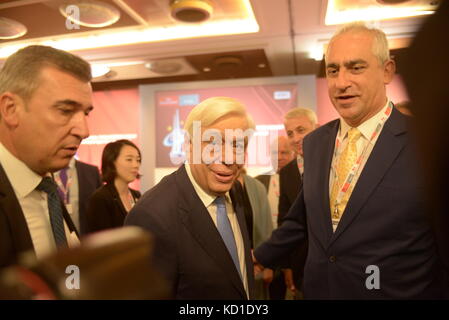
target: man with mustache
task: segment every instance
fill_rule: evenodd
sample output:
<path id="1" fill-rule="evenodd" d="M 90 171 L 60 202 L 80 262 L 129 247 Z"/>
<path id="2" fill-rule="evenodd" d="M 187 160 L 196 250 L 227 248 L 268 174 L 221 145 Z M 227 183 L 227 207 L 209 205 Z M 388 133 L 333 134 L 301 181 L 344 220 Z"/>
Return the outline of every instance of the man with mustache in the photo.
<path id="1" fill-rule="evenodd" d="M 439 265 L 437 261 L 434 238 L 425 214 L 423 187 L 415 149 L 407 125 L 409 118 L 396 110 L 386 95 L 386 85 L 391 82 L 395 71 L 395 63 L 390 58 L 386 36 L 381 30 L 369 28 L 359 22 L 345 26 L 332 37 L 326 52 L 326 73 L 330 98 L 341 118 L 322 126 L 304 138 L 304 173 L 302 190 L 286 217 L 281 227 L 274 231 L 271 238 L 254 252 L 255 259 L 263 265 L 269 266 L 281 255 L 292 250 L 308 236 L 308 253 L 304 273 L 304 296 L 309 299 L 429 299 L 442 297 Z"/>
<path id="2" fill-rule="evenodd" d="M 69 53 L 46 46 L 30 46 L 16 52 L 7 59 L 0 73 L 0 267 L 16 263 L 20 254 L 29 251 L 34 252 L 39 259 L 53 252 L 60 246 L 70 246 L 77 241 L 76 230 L 65 208 L 57 196 L 56 186 L 51 178 L 51 173 L 66 167 L 76 152 L 82 140 L 89 135 L 86 118 L 92 109 L 92 97 L 90 64 L 80 58 Z"/>
<path id="3" fill-rule="evenodd" d="M 243 208 L 237 201 L 233 201 L 229 192 L 243 165 L 248 138 L 243 134 L 246 130 L 255 128 L 253 121 L 242 104 L 235 99 L 223 97 L 208 98 L 196 106 L 189 114 L 185 123 L 185 130 L 190 138 L 188 146 L 188 161 L 172 174 L 166 177 L 152 189 L 145 193 L 126 218 L 125 225 L 136 225 L 150 231 L 155 236 L 154 263 L 167 280 L 174 299 L 251 299 L 254 295 L 254 285 L 253 268 L 250 252 L 250 243 Z"/>

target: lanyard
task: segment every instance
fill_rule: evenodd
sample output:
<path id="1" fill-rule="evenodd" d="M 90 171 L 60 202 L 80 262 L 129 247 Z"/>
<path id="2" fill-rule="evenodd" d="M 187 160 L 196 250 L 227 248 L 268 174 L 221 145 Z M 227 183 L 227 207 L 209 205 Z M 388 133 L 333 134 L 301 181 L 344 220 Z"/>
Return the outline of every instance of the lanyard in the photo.
<path id="1" fill-rule="evenodd" d="M 64 204 L 68 204 L 69 202 L 69 195 L 70 187 L 72 183 L 72 171 L 69 167 L 67 170 L 67 181 L 66 186 L 64 186 L 59 175 L 55 175 L 54 179 L 58 187 L 63 194 L 63 198 Z"/>
<path id="2" fill-rule="evenodd" d="M 339 188 L 337 196 L 335 200 L 335 210 L 332 217 L 338 219 L 339 216 L 338 211 L 338 206 L 348 191 L 352 186 L 354 182 L 354 178 L 356 175 L 365 156 L 367 150 L 371 142 L 379 135 L 382 128 L 392 111 L 393 106 L 391 102 L 390 102 L 387 107 L 384 114 L 377 124 L 368 142 L 365 146 L 362 152 L 352 167 L 343 183 Z M 337 155 L 342 143 L 338 134 L 335 141 L 336 146 L 334 152 L 334 159 L 337 159 Z M 335 160 L 332 165 L 333 170 L 334 174 L 334 183 L 338 183 L 338 179 Z"/>

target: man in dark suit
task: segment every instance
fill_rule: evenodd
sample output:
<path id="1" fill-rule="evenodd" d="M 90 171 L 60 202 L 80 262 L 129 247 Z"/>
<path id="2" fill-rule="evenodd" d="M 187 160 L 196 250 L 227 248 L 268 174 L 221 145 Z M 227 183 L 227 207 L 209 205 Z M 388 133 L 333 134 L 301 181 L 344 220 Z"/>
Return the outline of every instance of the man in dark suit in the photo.
<path id="1" fill-rule="evenodd" d="M 18 51 L 7 59 L 0 73 L 0 267 L 16 263 L 20 254 L 30 251 L 40 258 L 54 252 L 59 245 L 71 246 L 77 242 L 76 230 L 64 206 L 57 196 L 56 186 L 51 178 L 51 173 L 67 166 L 83 139 L 89 135 L 86 118 L 92 108 L 92 98 L 90 65 L 80 58 L 69 53 L 49 47 L 41 46 L 30 46 Z"/>
<path id="2" fill-rule="evenodd" d="M 96 190 L 102 186 L 102 184 L 98 167 L 87 163 L 82 162 L 73 158 L 69 164 L 69 166 L 55 173 L 55 180 L 58 186 L 59 193 L 62 198 L 71 217 L 80 235 L 85 235 L 87 232 L 87 207 L 89 199 Z M 64 169 L 65 173 L 61 174 Z"/>
<path id="3" fill-rule="evenodd" d="M 268 267 L 277 257 L 293 248 L 308 235 L 309 245 L 304 277 L 304 292 L 306 298 L 319 299 L 371 299 L 394 298 L 398 299 L 441 298 L 441 292 L 434 240 L 429 224 L 424 214 L 422 188 L 414 147 L 410 141 L 407 126 L 407 117 L 395 110 L 386 95 L 385 85 L 391 81 L 395 70 L 395 64 L 389 57 L 388 44 L 384 33 L 377 29 L 370 29 L 358 22 L 343 27 L 331 40 L 326 53 L 326 70 L 330 97 L 341 118 L 324 125 L 307 136 L 304 141 L 304 165 L 303 188 L 280 228 L 273 232 L 272 237 L 255 252 L 255 259 Z"/>
<path id="4" fill-rule="evenodd" d="M 294 155 L 291 148 L 288 140 L 286 136 L 279 136 L 276 140 L 271 147 L 271 153 L 272 171 L 265 174 L 262 174 L 255 177 L 257 179 L 265 186 L 269 200 L 272 217 L 273 227 L 276 228 L 277 226 L 278 216 L 279 198 L 280 194 L 279 179 L 279 171 L 284 167 L 292 160 Z"/>
<path id="5" fill-rule="evenodd" d="M 304 156 L 302 147 L 304 138 L 317 127 L 317 117 L 314 111 L 308 108 L 297 107 L 292 109 L 284 115 L 284 125 L 290 145 L 294 153 L 294 159 L 282 168 L 279 173 L 280 194 L 278 212 L 278 225 L 281 225 L 284 219 L 294 202 L 301 189 L 302 183 L 302 177 L 304 170 Z M 291 255 L 287 264 L 288 268 L 283 269 L 286 284 L 292 293 L 300 297 L 301 293 L 296 291 L 298 287 L 302 287 L 304 266 L 307 253 L 307 241 L 304 241 Z"/>
<path id="6" fill-rule="evenodd" d="M 314 111 L 310 109 L 297 107 L 299 108 L 294 108 L 285 114 L 284 119 L 284 125 L 290 145 L 294 153 L 294 159 L 282 168 L 279 173 L 280 187 L 279 209 L 278 224 L 282 224 L 283 219 L 291 207 L 297 196 L 300 190 L 302 179 L 301 177 L 304 171 L 303 150 L 302 146 L 304 137 L 314 130 L 317 126 L 317 117 Z"/>
<path id="7" fill-rule="evenodd" d="M 190 136 L 188 161 L 172 174 L 166 177 L 156 186 L 144 194 L 137 204 L 133 207 L 125 221 L 125 225 L 135 225 L 143 227 L 153 233 L 155 238 L 154 263 L 168 280 L 174 299 L 247 299 L 253 297 L 254 279 L 249 240 L 243 209 L 239 203 L 231 200 L 229 192 L 244 163 L 244 157 L 247 140 L 240 131 L 254 128 L 254 124 L 241 103 L 234 99 L 222 97 L 208 99 L 202 102 L 191 111 L 186 120 L 185 129 Z"/>

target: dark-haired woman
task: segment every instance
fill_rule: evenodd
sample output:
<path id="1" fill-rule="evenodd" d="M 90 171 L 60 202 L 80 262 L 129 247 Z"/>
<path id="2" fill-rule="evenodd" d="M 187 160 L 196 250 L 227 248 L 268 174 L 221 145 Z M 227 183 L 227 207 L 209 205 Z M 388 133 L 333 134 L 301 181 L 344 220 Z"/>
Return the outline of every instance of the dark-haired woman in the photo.
<path id="1" fill-rule="evenodd" d="M 119 140 L 106 145 L 103 151 L 102 158 L 102 178 L 105 183 L 103 186 L 96 190 L 90 199 L 87 212 L 87 229 L 89 233 L 106 229 L 114 228 L 123 226 L 124 220 L 127 214 L 140 197 L 140 192 L 129 188 L 128 184 L 132 182 L 139 177 L 139 170 L 141 163 L 141 153 L 137 146 L 129 140 Z"/>

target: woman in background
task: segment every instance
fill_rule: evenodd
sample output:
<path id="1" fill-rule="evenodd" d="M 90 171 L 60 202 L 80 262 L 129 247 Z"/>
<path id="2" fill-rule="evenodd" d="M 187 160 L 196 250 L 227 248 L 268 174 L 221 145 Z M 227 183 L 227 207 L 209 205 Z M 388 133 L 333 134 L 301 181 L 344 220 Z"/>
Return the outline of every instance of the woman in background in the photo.
<path id="1" fill-rule="evenodd" d="M 129 188 L 128 184 L 139 178 L 139 170 L 141 163 L 141 153 L 137 146 L 129 140 L 119 140 L 106 145 L 103 151 L 102 158 L 102 178 L 105 184 L 94 192 L 89 201 L 87 212 L 87 229 L 89 233 L 101 230 L 119 227 L 123 226 L 125 217 L 140 197 L 140 192 Z"/>

